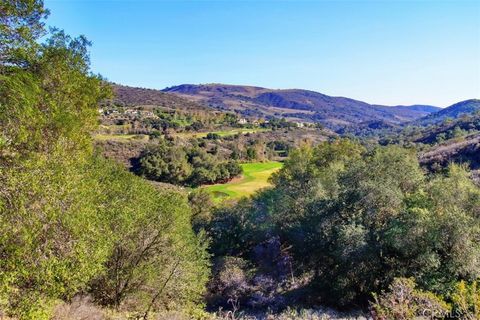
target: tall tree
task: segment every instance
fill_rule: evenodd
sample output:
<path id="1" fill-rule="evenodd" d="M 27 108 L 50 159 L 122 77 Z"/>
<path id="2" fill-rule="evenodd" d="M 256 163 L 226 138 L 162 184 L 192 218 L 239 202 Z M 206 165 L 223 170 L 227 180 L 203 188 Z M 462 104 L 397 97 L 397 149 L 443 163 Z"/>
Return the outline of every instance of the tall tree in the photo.
<path id="1" fill-rule="evenodd" d="M 0 60 L 1 72 L 5 65 L 20 65 L 24 66 L 29 63 L 35 54 L 38 46 L 37 41 L 41 36 L 45 34 L 45 28 L 44 19 L 48 16 L 49 12 L 44 8 L 42 0 L 9 0 L 0 2 Z"/>

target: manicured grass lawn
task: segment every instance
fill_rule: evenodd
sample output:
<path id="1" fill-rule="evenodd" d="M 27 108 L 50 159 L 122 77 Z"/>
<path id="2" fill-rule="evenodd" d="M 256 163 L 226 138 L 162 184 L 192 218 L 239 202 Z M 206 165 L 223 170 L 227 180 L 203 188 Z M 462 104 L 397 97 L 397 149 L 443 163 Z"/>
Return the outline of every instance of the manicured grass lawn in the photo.
<path id="1" fill-rule="evenodd" d="M 150 138 L 146 135 L 126 134 L 98 134 L 94 135 L 94 140 L 105 141 L 116 141 L 120 142 L 139 141 L 146 141 Z"/>
<path id="2" fill-rule="evenodd" d="M 128 124 L 118 125 L 105 125 L 101 124 L 99 127 L 102 129 L 107 130 L 112 130 L 114 133 L 115 131 L 116 130 L 127 130 L 131 128 L 132 126 L 131 124 L 127 123 Z"/>
<path id="3" fill-rule="evenodd" d="M 213 133 L 217 134 L 222 137 L 235 135 L 236 134 L 241 134 L 252 133 L 269 131 L 271 129 L 261 128 L 238 128 L 240 129 L 236 129 L 221 131 L 214 131 L 210 132 Z M 206 137 L 209 132 L 184 132 L 182 133 L 177 133 L 176 136 L 184 138 L 202 138 Z"/>
<path id="4" fill-rule="evenodd" d="M 261 163 L 263 162 L 242 164 L 243 172 L 243 177 L 227 183 L 208 186 L 204 187 L 212 194 L 215 201 L 219 201 L 228 198 L 239 198 L 243 196 L 247 196 L 262 188 L 270 186 L 270 183 L 267 181 L 271 174 L 280 169 L 283 164 L 279 162 L 272 162 Z"/>

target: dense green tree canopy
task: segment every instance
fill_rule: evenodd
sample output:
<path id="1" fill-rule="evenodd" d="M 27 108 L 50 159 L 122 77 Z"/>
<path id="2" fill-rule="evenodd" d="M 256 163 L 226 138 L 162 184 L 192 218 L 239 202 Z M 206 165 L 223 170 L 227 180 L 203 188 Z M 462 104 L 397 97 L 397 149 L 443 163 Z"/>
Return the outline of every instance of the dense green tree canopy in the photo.
<path id="1" fill-rule="evenodd" d="M 197 186 L 219 182 L 225 182 L 241 174 L 243 170 L 236 161 L 222 161 L 198 146 L 188 147 L 178 146 L 161 139 L 156 144 L 151 146 L 144 151 L 139 160 L 139 173 L 148 179 L 158 181 L 170 183 L 178 185 Z"/>
<path id="2" fill-rule="evenodd" d="M 292 152 L 284 167 L 272 177 L 274 187 L 236 205 L 218 210 L 213 216 L 209 229 L 213 237 L 213 251 L 218 255 L 232 255 L 250 259 L 252 263 L 259 263 L 254 254 L 258 248 L 273 239 L 279 239 L 283 248 L 287 248 L 295 273 L 300 277 L 308 277 L 314 300 L 339 306 L 364 305 L 373 293 L 386 288 L 395 277 L 414 277 L 421 288 L 447 296 L 459 280 L 475 281 L 480 275 L 480 214 L 480 189 L 473 183 L 464 167 L 451 165 L 446 175 L 427 176 L 420 167 L 414 151 L 398 147 L 377 147 L 369 151 L 349 141 L 338 140 L 313 147 L 306 146 Z"/>

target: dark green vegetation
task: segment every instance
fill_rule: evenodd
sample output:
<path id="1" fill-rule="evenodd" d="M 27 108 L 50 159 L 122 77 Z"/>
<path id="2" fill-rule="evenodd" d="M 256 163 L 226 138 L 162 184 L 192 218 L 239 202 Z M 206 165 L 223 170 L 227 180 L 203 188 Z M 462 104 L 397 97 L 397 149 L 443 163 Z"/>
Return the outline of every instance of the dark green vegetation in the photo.
<path id="1" fill-rule="evenodd" d="M 225 182 L 241 174 L 243 170 L 238 163 L 232 160 L 219 162 L 217 158 L 203 149 L 199 147 L 188 148 L 175 146 L 163 140 L 159 140 L 157 144 L 149 146 L 140 157 L 138 170 L 139 174 L 151 180 L 166 182 L 179 185 L 197 186 L 205 184 L 220 183 Z"/>
<path id="2" fill-rule="evenodd" d="M 480 170 L 480 105 L 477 100 L 471 99 L 454 105 L 414 122 L 393 126 L 381 121 L 349 127 L 338 131 L 344 136 L 359 140 L 366 145 L 397 145 L 416 149 L 422 166 L 427 168 L 431 171 L 442 171 L 450 162 L 467 164 L 471 170 Z M 421 125 L 423 120 L 433 121 L 433 124 Z M 446 114 L 453 115 L 445 119 Z"/>
<path id="3" fill-rule="evenodd" d="M 90 294 L 99 305 L 121 309 L 128 304 L 129 311 L 143 314 L 167 308 L 194 310 L 201 301 L 209 271 L 204 238 L 193 233 L 190 223 L 191 212 L 185 195 L 171 191 L 162 191 L 94 153 L 90 136 L 98 122 L 98 103 L 109 95 L 109 89 L 101 78 L 90 73 L 87 53 L 88 41 L 83 37 L 72 39 L 61 31 L 53 30 L 44 44 L 38 44 L 37 39 L 44 35 L 43 20 L 47 14 L 40 1 L 2 1 L 0 5 L 1 40 L 0 53 L 0 308 L 0 314 L 22 319 L 47 319 L 51 317 L 52 308 L 62 300 L 67 301 L 77 294 Z"/>
<path id="4" fill-rule="evenodd" d="M 211 249 L 216 259 L 216 277 L 212 284 L 211 305 L 224 305 L 227 298 L 234 298 L 251 307 L 283 307 L 287 304 L 326 304 L 347 308 L 366 306 L 372 297 L 371 293 L 386 290 L 396 277 L 413 277 L 420 289 L 432 292 L 450 302 L 454 299 L 452 294 L 459 281 L 474 282 L 480 277 L 480 189 L 474 184 L 465 168 L 452 164 L 444 174 L 426 175 L 421 169 L 414 151 L 395 146 L 379 147 L 369 150 L 348 140 L 338 140 L 332 143 L 324 143 L 312 148 L 306 146 L 291 153 L 283 168 L 272 177 L 273 187 L 235 205 L 218 209 L 206 223 L 206 228 L 213 239 Z M 222 272 L 242 273 L 242 285 L 230 282 L 221 277 Z M 378 312 L 384 307 L 391 311 L 380 298 Z"/>

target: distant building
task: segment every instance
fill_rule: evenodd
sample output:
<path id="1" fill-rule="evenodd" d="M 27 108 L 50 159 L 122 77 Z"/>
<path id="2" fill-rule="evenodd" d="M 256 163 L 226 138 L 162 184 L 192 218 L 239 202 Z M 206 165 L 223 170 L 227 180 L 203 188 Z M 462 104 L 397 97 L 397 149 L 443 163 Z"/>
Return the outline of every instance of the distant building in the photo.
<path id="1" fill-rule="evenodd" d="M 138 114 L 138 111 L 133 109 L 128 109 L 124 111 L 125 114 L 130 115 L 134 115 Z"/>
<path id="2" fill-rule="evenodd" d="M 242 118 L 238 120 L 238 124 L 247 124 L 248 123 L 247 119 L 243 118 Z"/>

